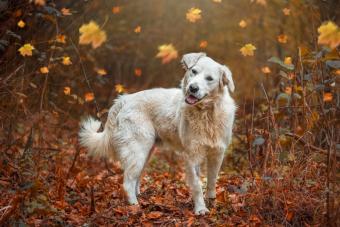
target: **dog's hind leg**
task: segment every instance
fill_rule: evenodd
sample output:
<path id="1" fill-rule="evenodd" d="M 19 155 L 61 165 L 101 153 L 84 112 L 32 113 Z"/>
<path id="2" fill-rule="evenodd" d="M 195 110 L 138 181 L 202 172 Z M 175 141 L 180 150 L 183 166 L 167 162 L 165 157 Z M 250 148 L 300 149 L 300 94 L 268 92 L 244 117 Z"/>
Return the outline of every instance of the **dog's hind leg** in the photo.
<path id="1" fill-rule="evenodd" d="M 207 160 L 207 189 L 206 196 L 207 198 L 212 199 L 216 198 L 216 183 L 218 175 L 219 172 L 223 161 L 224 154 L 223 150 L 222 152 L 218 152 L 214 154 L 208 155 Z"/>
<path id="2" fill-rule="evenodd" d="M 203 195 L 201 184 L 199 177 L 196 171 L 196 165 L 191 163 L 187 163 L 186 166 L 186 179 L 189 186 L 191 190 L 195 208 L 194 208 L 196 216 L 197 215 L 203 215 L 209 212 L 209 211 L 206 207 L 204 200 Z"/>
<path id="3" fill-rule="evenodd" d="M 136 195 L 139 195 L 140 193 L 140 184 L 141 178 L 140 180 L 143 170 L 144 172 L 145 167 L 149 161 L 153 151 L 155 147 L 154 145 L 152 148 L 151 148 L 145 163 L 144 164 L 142 171 L 140 175 L 137 180 L 136 187 Z"/>
<path id="4" fill-rule="evenodd" d="M 124 171 L 124 178 L 123 187 L 126 193 L 129 204 L 138 204 L 138 201 L 136 195 L 139 178 L 143 170 L 145 164 L 148 158 L 151 148 L 153 144 L 153 140 L 147 140 L 143 142 L 135 142 L 137 141 L 132 142 L 121 150 L 122 158 L 122 163 Z"/>

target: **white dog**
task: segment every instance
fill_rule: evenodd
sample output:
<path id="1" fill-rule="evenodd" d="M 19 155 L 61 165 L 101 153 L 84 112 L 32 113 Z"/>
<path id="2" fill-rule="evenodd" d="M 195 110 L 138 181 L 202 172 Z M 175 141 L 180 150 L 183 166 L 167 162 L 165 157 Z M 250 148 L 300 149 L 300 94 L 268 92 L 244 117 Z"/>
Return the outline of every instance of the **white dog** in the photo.
<path id="1" fill-rule="evenodd" d="M 111 108 L 103 132 L 96 132 L 100 127 L 101 123 L 91 118 L 81 123 L 80 143 L 93 154 L 99 156 L 110 156 L 120 161 L 124 170 L 124 181 L 123 186 L 130 204 L 138 204 L 137 196 L 139 192 L 139 178 L 156 140 L 160 140 L 182 154 L 186 164 L 186 178 L 191 190 L 195 207 L 195 214 L 203 215 L 209 212 L 205 204 L 199 176 L 195 169 L 206 156 L 207 162 L 207 198 L 216 198 L 215 185 L 225 152 L 231 140 L 232 130 L 236 108 L 234 101 L 229 95 L 229 91 L 234 92 L 234 85 L 231 72 L 227 67 L 216 62 L 202 53 L 191 53 L 183 56 L 182 63 L 186 71 L 185 75 L 182 81 L 181 88 L 165 89 L 152 89 L 121 96 L 117 99 Z"/>

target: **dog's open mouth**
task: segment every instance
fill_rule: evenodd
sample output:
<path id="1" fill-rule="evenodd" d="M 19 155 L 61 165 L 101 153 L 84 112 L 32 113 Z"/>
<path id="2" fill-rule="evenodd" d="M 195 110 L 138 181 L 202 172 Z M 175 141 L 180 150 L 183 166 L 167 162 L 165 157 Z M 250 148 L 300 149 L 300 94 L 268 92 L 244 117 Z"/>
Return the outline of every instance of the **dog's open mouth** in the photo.
<path id="1" fill-rule="evenodd" d="M 199 99 L 196 97 L 192 95 L 188 95 L 185 99 L 185 102 L 190 105 L 193 105 L 200 101 L 202 99 Z"/>

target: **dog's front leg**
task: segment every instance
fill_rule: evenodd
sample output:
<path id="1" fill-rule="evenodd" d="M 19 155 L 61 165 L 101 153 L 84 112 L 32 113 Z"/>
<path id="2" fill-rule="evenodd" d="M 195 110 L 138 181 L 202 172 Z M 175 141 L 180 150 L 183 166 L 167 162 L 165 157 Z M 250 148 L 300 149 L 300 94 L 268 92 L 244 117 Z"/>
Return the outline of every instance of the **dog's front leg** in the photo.
<path id="1" fill-rule="evenodd" d="M 217 198 L 216 197 L 216 183 L 218 175 L 219 172 L 223 161 L 224 154 L 224 150 L 220 151 L 219 151 L 209 154 L 207 157 L 207 173 L 208 171 L 207 178 L 207 187 L 206 198 L 211 199 Z"/>
<path id="2" fill-rule="evenodd" d="M 187 163 L 186 166 L 186 176 L 187 182 L 191 190 L 195 208 L 194 209 L 196 215 L 203 215 L 209 212 L 209 211 L 206 207 L 204 200 L 201 184 L 199 177 L 197 174 L 196 169 L 195 170 L 196 165 L 192 163 Z"/>

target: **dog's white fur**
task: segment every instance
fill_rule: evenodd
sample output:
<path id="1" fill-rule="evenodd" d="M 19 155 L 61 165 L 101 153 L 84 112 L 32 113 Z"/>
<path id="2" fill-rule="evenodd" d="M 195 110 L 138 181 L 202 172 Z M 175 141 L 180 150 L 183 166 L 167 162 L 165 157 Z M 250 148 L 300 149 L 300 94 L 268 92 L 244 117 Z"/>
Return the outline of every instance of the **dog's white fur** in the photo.
<path id="1" fill-rule="evenodd" d="M 207 160 L 207 198 L 216 198 L 215 185 L 225 152 L 231 140 L 232 130 L 236 108 L 234 101 L 228 93 L 235 89 L 230 70 L 225 66 L 221 65 L 205 55 L 205 53 L 191 53 L 183 56 L 182 63 L 186 71 L 180 89 L 152 89 L 121 96 L 117 99 L 111 108 L 103 132 L 97 132 L 100 127 L 100 122 L 91 118 L 81 123 L 80 143 L 93 154 L 99 156 L 110 156 L 120 161 L 124 170 L 124 181 L 123 186 L 130 204 L 138 204 L 136 194 L 139 194 L 139 179 L 144 166 L 148 159 L 153 146 L 158 137 L 165 144 L 169 145 L 183 155 L 186 165 L 186 178 L 191 190 L 195 207 L 195 213 L 199 215 L 209 212 L 205 204 L 199 176 L 195 169 L 206 156 Z M 190 84 L 200 89 L 194 93 L 190 92 Z"/>

